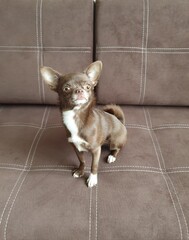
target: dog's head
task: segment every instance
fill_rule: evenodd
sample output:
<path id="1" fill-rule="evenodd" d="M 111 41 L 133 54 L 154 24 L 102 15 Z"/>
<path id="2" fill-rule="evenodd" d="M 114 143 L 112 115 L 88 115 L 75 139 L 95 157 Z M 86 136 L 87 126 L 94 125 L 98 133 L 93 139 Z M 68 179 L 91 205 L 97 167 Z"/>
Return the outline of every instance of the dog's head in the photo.
<path id="1" fill-rule="evenodd" d="M 100 74 L 102 70 L 102 62 L 100 61 L 96 61 L 88 66 L 84 71 L 83 73 L 72 73 L 64 75 L 61 74 L 49 67 L 42 67 L 41 70 L 41 74 L 44 80 L 49 86 L 51 89 L 57 92 L 61 101 L 62 102 L 68 107 L 72 108 L 76 106 L 81 106 L 87 103 L 92 100 L 93 96 L 94 87 L 97 85 Z"/>

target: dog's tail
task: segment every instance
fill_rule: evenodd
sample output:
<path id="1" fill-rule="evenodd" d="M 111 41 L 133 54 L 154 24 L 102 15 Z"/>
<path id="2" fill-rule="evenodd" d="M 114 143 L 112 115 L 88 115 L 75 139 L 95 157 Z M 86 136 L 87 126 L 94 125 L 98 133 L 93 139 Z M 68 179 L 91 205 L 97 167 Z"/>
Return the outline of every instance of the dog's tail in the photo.
<path id="1" fill-rule="evenodd" d="M 122 110 L 119 106 L 111 104 L 112 105 L 107 105 L 103 108 L 103 112 L 104 111 L 117 117 L 122 123 L 123 124 L 125 125 L 125 118 L 124 114 Z"/>

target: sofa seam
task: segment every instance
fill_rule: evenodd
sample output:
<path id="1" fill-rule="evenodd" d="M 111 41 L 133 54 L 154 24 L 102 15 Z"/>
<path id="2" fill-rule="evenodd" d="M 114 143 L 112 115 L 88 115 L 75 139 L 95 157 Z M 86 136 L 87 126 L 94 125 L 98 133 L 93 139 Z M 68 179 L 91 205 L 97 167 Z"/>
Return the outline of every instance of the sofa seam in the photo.
<path id="1" fill-rule="evenodd" d="M 1 225 L 3 218 L 5 212 L 10 200 L 15 189 L 16 188 L 19 181 L 22 175 L 25 171 L 24 171 L 26 166 L 27 166 L 28 159 L 30 152 L 31 154 L 31 149 L 33 145 L 33 143 L 39 132 L 39 130 L 38 130 L 33 140 L 28 153 L 28 156 L 27 156 L 25 164 L 24 163 L 22 170 L 20 171 L 22 171 L 17 179 L 17 180 L 12 189 L 6 202 L 1 215 L 0 221 L 0 225 Z M 43 121 L 46 110 L 45 109 L 42 120 Z"/>
<path id="2" fill-rule="evenodd" d="M 96 185 L 96 205 L 95 218 L 96 218 L 95 223 L 95 240 L 98 240 L 98 185 Z M 98 180 L 99 182 L 99 179 Z"/>
<path id="3" fill-rule="evenodd" d="M 44 50 L 44 52 L 59 53 L 90 53 L 91 55 L 91 51 L 87 50 Z M 4 50 L 6 49 L 1 50 L 0 48 L 0 52 L 23 52 L 30 53 L 28 52 L 38 53 L 39 51 L 38 49 L 32 50 L 20 49 L 10 50 L 8 49 Z"/>
<path id="4" fill-rule="evenodd" d="M 74 49 L 86 49 L 91 50 L 91 47 L 74 46 L 53 46 L 55 47 L 49 46 L 44 46 L 42 47 L 38 46 L 40 47 L 32 46 L 22 46 L 16 45 L 18 46 L 0 46 L 0 50 L 2 48 L 11 48 L 20 49 L 18 48 L 23 49 L 25 48 L 28 49 L 26 48 L 31 49 L 37 49 L 35 50 L 40 49 L 45 49 L 43 48 L 50 49 L 71 49 L 69 50 Z"/>
<path id="5" fill-rule="evenodd" d="M 56 168 L 44 168 L 30 169 L 24 169 L 24 170 L 20 168 L 6 167 L 0 167 L 0 169 L 9 170 L 18 171 L 22 171 L 27 173 L 28 172 L 43 172 L 47 171 L 62 172 L 72 172 L 72 169 Z M 161 173 L 161 172 L 157 170 L 157 171 L 142 169 L 129 169 L 125 167 L 126 168 L 118 169 L 120 168 L 116 169 L 117 168 L 111 169 L 111 168 L 109 169 L 103 168 L 98 171 L 99 173 L 106 172 L 148 172 Z M 86 173 L 90 173 L 90 168 L 88 168 L 87 170 L 86 168 Z M 170 173 L 174 173 L 177 171 L 172 171 L 174 172 L 170 172 Z M 180 172 L 179 170 L 178 172 Z"/>
<path id="6" fill-rule="evenodd" d="M 146 37 L 145 41 L 146 39 L 145 46 L 145 68 L 144 75 L 143 90 L 141 101 L 141 102 L 139 103 L 144 104 L 145 94 L 146 90 L 147 74 L 148 57 L 147 49 L 148 47 L 148 43 L 149 29 L 149 19 L 150 5 L 149 0 L 146 0 L 147 15 L 146 20 L 147 20 L 146 25 Z"/>
<path id="7" fill-rule="evenodd" d="M 143 16 L 142 31 L 142 46 L 141 51 L 142 49 L 141 63 L 140 80 L 140 89 L 139 102 L 138 100 L 139 104 L 140 104 L 142 92 L 143 80 L 143 72 L 144 58 L 143 60 L 144 50 L 143 52 L 144 48 L 144 35 L 145 27 L 145 23 L 146 9 L 145 0 L 143 0 Z"/>
<path id="8" fill-rule="evenodd" d="M 36 34 L 37 40 L 37 71 L 40 87 L 40 95 L 41 103 L 45 103 L 44 83 L 43 83 L 40 72 L 40 66 L 44 65 L 43 64 L 43 46 L 42 29 L 42 6 L 43 0 L 37 0 L 36 5 L 36 30 L 37 36 Z"/>
<path id="9" fill-rule="evenodd" d="M 92 60 L 93 62 L 96 61 L 97 57 L 97 49 L 96 51 L 97 47 L 96 44 L 97 36 L 96 31 L 97 23 L 96 25 L 97 13 L 97 5 L 96 0 L 92 0 L 92 18 L 93 16 L 92 22 L 93 20 L 92 25 Z"/>
<path id="10" fill-rule="evenodd" d="M 21 172 L 18 177 L 15 184 L 14 185 L 10 193 L 8 198 L 7 199 L 2 212 L 1 214 L 0 221 L 0 226 L 1 226 L 3 219 L 4 215 L 10 200 L 14 191 L 17 186 L 17 185 L 20 180 L 20 179 L 24 172 L 23 168 L 21 171 Z M 17 171 L 19 170 L 17 169 L 16 169 Z"/>
<path id="11" fill-rule="evenodd" d="M 41 124 L 41 127 L 38 131 L 33 141 L 29 151 L 25 166 L 21 174 L 26 173 L 21 182 L 16 193 L 15 194 L 14 198 L 9 209 L 7 217 L 5 222 L 4 231 L 4 240 L 8 239 L 7 238 L 7 228 L 10 216 L 15 203 L 18 195 L 24 182 L 30 171 L 31 166 L 33 161 L 36 150 L 39 142 L 45 129 L 45 128 L 42 126 L 47 124 L 48 117 L 50 112 L 50 108 L 48 107 L 46 107 L 44 113 Z M 29 161 L 30 155 L 31 157 L 29 168 L 30 169 L 26 172 L 25 168 L 27 165 Z M 31 151 L 34 150 L 34 152 Z M 46 121 L 45 119 L 46 117 Z M 38 136 L 39 134 L 39 138 Z"/>
<path id="12" fill-rule="evenodd" d="M 41 81 L 39 67 L 40 69 L 40 41 L 39 36 L 40 32 L 39 28 L 40 28 L 39 24 L 38 20 L 39 22 L 39 1 L 42 1 L 40 0 L 36 0 L 36 13 L 35 17 L 36 27 L 35 25 L 36 29 L 36 51 L 30 50 L 28 51 L 31 52 L 36 52 L 37 58 L 37 71 L 38 85 L 39 95 L 41 103 L 43 103 L 42 96 L 42 85 L 41 87 L 42 82 Z M 20 53 L 20 50 L 11 50 L 11 52 L 17 52 L 19 51 Z"/>
<path id="13" fill-rule="evenodd" d="M 34 165 L 32 169 L 30 170 L 41 169 L 51 168 L 51 170 L 56 170 L 58 168 L 62 168 L 60 169 L 67 168 L 73 168 L 76 166 L 70 165 L 51 165 L 45 164 L 47 165 Z M 119 165 L 115 166 L 110 166 L 104 167 L 104 169 L 125 168 L 134 168 L 149 169 L 153 169 L 160 170 L 160 168 L 151 166 L 129 165 Z M 0 166 L 4 166 L 8 168 L 6 169 L 9 169 L 9 167 L 15 167 L 15 169 L 22 170 L 24 170 L 24 166 L 26 166 L 22 164 L 6 163 L 0 163 Z M 176 167 L 166 168 L 169 172 L 173 170 L 185 169 L 186 170 L 188 169 L 189 171 L 189 166 L 180 166 Z M 87 167 L 85 168 L 89 168 L 91 167 Z M 25 169 L 26 171 L 28 170 L 26 169 Z"/>
<path id="14" fill-rule="evenodd" d="M 39 48 L 40 54 L 40 65 L 39 67 L 43 66 L 44 64 L 43 46 L 43 0 L 40 0 L 39 5 L 39 20 L 40 40 L 39 38 L 40 44 Z M 45 103 L 46 99 L 45 93 L 44 82 L 41 77 L 41 75 L 40 75 L 42 87 L 42 103 Z M 40 69 L 39 70 L 40 72 Z"/>
<path id="15" fill-rule="evenodd" d="M 185 216 L 182 206 L 180 202 L 180 200 L 178 196 L 177 192 L 171 179 L 168 173 L 166 171 L 166 176 L 167 176 L 171 184 L 176 197 L 181 211 L 184 221 L 186 227 L 187 237 L 189 237 L 189 232 L 188 227 Z M 161 148 L 155 132 L 154 131 L 154 135 L 156 139 L 157 145 L 157 146 L 159 149 L 160 154 L 163 164 L 164 164 L 164 168 L 166 169 L 165 162 Z M 150 114 L 148 110 L 147 111 L 147 112 L 149 116 L 150 120 L 151 119 L 150 116 Z"/>
<path id="16" fill-rule="evenodd" d="M 110 50 L 112 51 L 108 50 L 109 51 L 105 50 L 97 50 L 97 53 L 137 53 L 142 54 L 142 51 L 138 50 Z M 144 53 L 147 54 L 174 54 L 178 55 L 189 54 L 189 51 L 185 52 L 180 52 L 174 51 L 176 52 L 172 51 L 174 52 L 169 51 L 165 52 L 167 51 L 151 51 L 145 50 Z M 0 51 L 4 51 L 2 50 L 0 50 Z"/>
<path id="17" fill-rule="evenodd" d="M 130 46 L 99 46 L 96 48 L 100 49 L 104 49 L 102 48 L 107 49 L 116 49 L 120 48 L 127 49 L 125 48 L 132 49 L 136 49 L 143 50 L 141 49 L 145 50 L 146 48 L 144 48 L 133 46 L 128 47 Z M 167 47 L 161 48 L 154 48 L 148 47 L 147 49 L 152 50 L 188 50 L 189 52 L 189 48 L 177 48 L 179 47 L 169 48 L 168 47 L 166 48 Z M 4 47 L 2 46 L 0 46 L 0 47 Z"/>
<path id="18" fill-rule="evenodd" d="M 27 173 L 28 172 L 43 172 L 47 171 L 62 172 L 67 172 L 71 173 L 73 169 L 73 167 L 69 169 L 61 168 L 42 168 L 26 169 L 10 167 L 0 167 L 0 169 L 14 171 L 22 171 Z M 125 167 L 123 166 L 124 167 L 119 169 L 119 166 L 116 170 L 116 166 L 115 168 L 111 167 L 109 169 L 107 168 L 106 167 L 99 170 L 98 173 L 103 173 L 112 172 L 110 173 L 117 172 L 138 172 L 151 173 L 155 173 L 162 174 L 162 171 L 157 169 L 155 172 L 155 170 L 139 169 L 134 169 L 128 168 L 126 165 Z M 165 172 L 169 174 L 184 173 L 189 173 L 189 169 L 184 169 L 186 170 L 168 170 Z M 89 167 L 87 168 L 86 169 L 86 173 L 90 173 L 90 167 Z"/>
<path id="19" fill-rule="evenodd" d="M 89 199 L 90 197 L 89 204 L 89 240 L 91 240 L 91 236 L 92 224 L 92 187 L 90 190 L 90 194 L 89 197 L 90 195 Z"/>
<path id="20" fill-rule="evenodd" d="M 167 176 L 171 184 L 177 199 L 181 212 L 183 216 L 184 222 L 186 227 L 187 237 L 189 237 L 189 232 L 188 227 L 185 216 L 182 206 L 180 202 L 180 200 L 178 196 L 177 192 L 171 179 L 168 173 L 167 172 Z M 155 132 L 154 131 L 154 135 L 156 139 L 157 145 L 158 146 L 161 157 L 165 167 L 165 162 L 161 148 Z M 150 118 L 150 114 L 148 110 L 148 112 Z"/>
<path id="21" fill-rule="evenodd" d="M 152 129 L 152 124 L 150 115 L 148 111 L 148 110 L 145 109 L 145 107 L 143 107 L 145 119 L 148 127 L 149 129 L 149 133 L 156 153 L 156 157 L 157 157 L 161 172 L 161 174 L 163 177 L 165 183 L 167 187 L 168 192 L 172 202 L 174 210 L 175 210 L 176 216 L 178 222 L 180 233 L 180 239 L 182 240 L 183 238 L 183 233 L 182 229 L 181 222 L 176 206 L 172 193 L 167 180 L 166 177 L 168 174 L 165 171 L 165 167 L 164 169 L 162 169 L 161 163 L 160 161 L 160 157 L 158 153 L 157 144 L 157 140 L 155 144 L 154 136 L 153 138 L 152 133 L 152 131 L 154 135 L 155 134 L 153 130 Z M 163 163 L 164 167 L 166 166 L 165 165 L 164 161 Z M 146 112 L 147 111 L 148 116 L 147 118 Z M 149 117 L 149 122 L 148 120 Z M 162 159 L 161 160 L 163 161 Z M 166 176 L 165 175 L 166 173 Z"/>
<path id="22" fill-rule="evenodd" d="M 183 209 L 182 205 L 180 201 L 179 197 L 174 185 L 172 180 L 171 179 L 169 175 L 168 177 L 171 184 L 175 194 L 177 198 L 178 203 L 182 213 L 185 225 L 186 226 L 187 238 L 189 238 L 189 231 L 188 226 L 185 215 Z"/>
<path id="23" fill-rule="evenodd" d="M 166 123 L 164 124 L 160 124 L 155 126 L 151 128 L 151 130 L 155 130 L 170 129 L 185 129 L 189 128 L 189 124 L 187 123 Z M 39 129 L 40 127 L 40 126 L 36 124 L 32 124 L 15 122 L 9 122 L 5 123 L 0 123 L 0 127 L 31 127 Z M 129 123 L 124 125 L 128 128 L 133 128 L 140 129 L 149 130 L 147 126 L 146 125 L 136 124 Z M 53 125 L 46 126 L 45 129 L 58 128 L 63 128 L 63 125 L 59 124 L 51 124 Z"/>

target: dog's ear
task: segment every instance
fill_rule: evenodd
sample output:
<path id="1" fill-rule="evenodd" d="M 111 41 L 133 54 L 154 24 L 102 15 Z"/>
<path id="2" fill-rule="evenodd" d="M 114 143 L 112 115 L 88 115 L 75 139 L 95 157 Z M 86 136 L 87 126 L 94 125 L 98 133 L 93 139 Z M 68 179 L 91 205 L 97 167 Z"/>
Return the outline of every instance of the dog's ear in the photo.
<path id="1" fill-rule="evenodd" d="M 102 70 L 102 62 L 100 61 L 96 61 L 94 62 L 87 67 L 84 71 L 84 72 L 88 77 L 89 79 L 93 84 L 95 86 L 97 85 L 98 81 L 99 78 Z"/>
<path id="2" fill-rule="evenodd" d="M 58 83 L 59 77 L 60 79 L 61 74 L 56 71 L 53 69 L 49 67 L 43 66 L 45 67 L 41 67 L 40 71 L 43 79 L 49 86 L 52 90 L 57 91 Z"/>

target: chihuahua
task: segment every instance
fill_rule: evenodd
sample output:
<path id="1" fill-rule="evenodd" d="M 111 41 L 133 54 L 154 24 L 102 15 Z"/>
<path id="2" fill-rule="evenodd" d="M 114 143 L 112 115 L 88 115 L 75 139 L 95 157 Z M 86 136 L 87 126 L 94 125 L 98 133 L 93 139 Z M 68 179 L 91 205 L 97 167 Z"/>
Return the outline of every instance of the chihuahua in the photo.
<path id="1" fill-rule="evenodd" d="M 51 68 L 45 66 L 41 68 L 41 74 L 43 79 L 49 86 L 52 90 L 58 93 L 60 109 L 64 126 L 65 126 L 67 132 L 68 140 L 73 146 L 80 163 L 79 168 L 73 171 L 73 177 L 78 178 L 83 176 L 85 167 L 84 153 L 89 151 L 92 155 L 92 161 L 91 172 L 87 180 L 87 185 L 91 188 L 97 184 L 97 174 L 99 161 L 101 153 L 101 146 L 106 143 L 108 143 L 110 147 L 110 153 L 107 159 L 108 164 L 115 161 L 118 153 L 126 142 L 127 136 L 127 131 L 125 125 L 125 119 L 124 114 L 120 107 L 115 105 L 107 105 L 102 110 L 95 108 L 94 88 L 97 84 L 102 70 L 102 61 L 96 61 L 91 64 L 81 73 L 71 73 L 63 75 Z"/>

